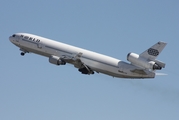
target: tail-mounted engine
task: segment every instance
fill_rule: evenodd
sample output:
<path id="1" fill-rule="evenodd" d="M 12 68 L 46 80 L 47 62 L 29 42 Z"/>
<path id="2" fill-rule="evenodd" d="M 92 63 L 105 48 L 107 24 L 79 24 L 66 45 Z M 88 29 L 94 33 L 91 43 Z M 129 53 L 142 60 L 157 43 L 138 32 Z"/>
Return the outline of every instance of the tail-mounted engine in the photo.
<path id="1" fill-rule="evenodd" d="M 49 57 L 49 62 L 56 65 L 65 65 L 67 63 L 59 58 L 61 57 L 56 56 L 53 56 L 53 55 Z"/>
<path id="2" fill-rule="evenodd" d="M 148 60 L 142 57 L 135 53 L 129 53 L 127 56 L 127 60 L 133 64 L 134 65 L 147 69 L 157 70 L 161 70 L 163 66 L 158 65 L 163 63 L 161 63 L 161 62 L 156 60 L 154 61 Z"/>

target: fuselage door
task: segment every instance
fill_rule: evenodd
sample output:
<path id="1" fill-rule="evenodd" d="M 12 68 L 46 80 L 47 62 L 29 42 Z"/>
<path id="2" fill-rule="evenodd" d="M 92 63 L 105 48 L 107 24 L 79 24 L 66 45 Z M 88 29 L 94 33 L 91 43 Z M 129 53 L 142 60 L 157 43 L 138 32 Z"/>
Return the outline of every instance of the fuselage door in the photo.
<path id="1" fill-rule="evenodd" d="M 42 49 L 42 44 L 40 42 L 37 44 L 37 48 Z"/>

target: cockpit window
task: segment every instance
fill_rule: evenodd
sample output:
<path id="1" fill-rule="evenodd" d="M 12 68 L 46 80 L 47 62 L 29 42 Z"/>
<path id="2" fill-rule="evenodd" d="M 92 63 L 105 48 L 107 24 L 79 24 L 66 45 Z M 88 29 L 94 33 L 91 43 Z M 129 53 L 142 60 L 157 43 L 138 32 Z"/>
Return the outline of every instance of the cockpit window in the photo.
<path id="1" fill-rule="evenodd" d="M 13 34 L 12 37 L 15 37 L 17 35 Z"/>
<path id="2" fill-rule="evenodd" d="M 25 36 L 21 35 L 22 38 Z"/>

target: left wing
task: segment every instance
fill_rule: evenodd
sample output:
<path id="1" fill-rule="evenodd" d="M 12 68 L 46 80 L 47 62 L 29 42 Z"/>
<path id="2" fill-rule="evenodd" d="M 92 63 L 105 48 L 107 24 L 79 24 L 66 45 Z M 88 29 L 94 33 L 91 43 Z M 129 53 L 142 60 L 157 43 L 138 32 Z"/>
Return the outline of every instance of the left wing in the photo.
<path id="1" fill-rule="evenodd" d="M 62 60 L 68 63 L 72 63 L 76 68 L 80 68 L 78 70 L 83 74 L 94 74 L 94 71 L 81 61 L 81 59 L 80 59 L 83 53 L 79 52 L 80 53 L 73 55 L 75 56 L 67 56 L 63 55 L 61 58 L 61 60 Z"/>

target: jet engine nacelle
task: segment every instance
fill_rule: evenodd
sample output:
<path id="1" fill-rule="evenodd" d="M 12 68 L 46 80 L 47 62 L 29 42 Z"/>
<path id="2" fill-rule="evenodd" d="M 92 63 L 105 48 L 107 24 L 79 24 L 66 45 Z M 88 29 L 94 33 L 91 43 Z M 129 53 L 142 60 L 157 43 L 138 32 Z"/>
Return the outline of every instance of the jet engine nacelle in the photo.
<path id="1" fill-rule="evenodd" d="M 161 67 L 156 63 L 153 61 L 149 61 L 144 58 L 139 56 L 138 54 L 134 53 L 129 53 L 127 56 L 127 60 L 133 64 L 140 67 L 148 69 L 156 70 L 160 70 L 163 68 Z"/>
<path id="2" fill-rule="evenodd" d="M 49 57 L 49 62 L 56 65 L 65 65 L 67 63 L 59 58 L 61 57 L 56 56 L 53 56 L 53 55 Z"/>

